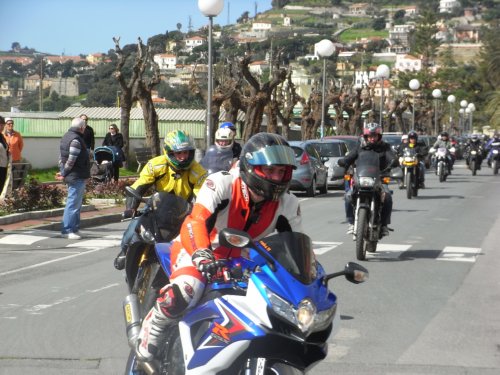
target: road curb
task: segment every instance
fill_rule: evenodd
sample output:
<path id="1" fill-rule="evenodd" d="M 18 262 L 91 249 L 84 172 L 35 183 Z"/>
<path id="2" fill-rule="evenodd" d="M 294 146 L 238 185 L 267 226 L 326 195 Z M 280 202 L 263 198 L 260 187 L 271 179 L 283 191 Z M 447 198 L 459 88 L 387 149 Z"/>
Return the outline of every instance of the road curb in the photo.
<path id="1" fill-rule="evenodd" d="M 33 211 L 13 214 L 0 217 L 0 225 L 4 225 L 17 223 L 23 221 L 41 219 L 57 216 L 62 216 L 64 212 L 64 206 L 63 208 L 51 209 L 52 210 Z M 95 211 L 96 209 L 95 205 L 83 205 L 81 211 L 84 212 Z"/>
<path id="2" fill-rule="evenodd" d="M 120 222 L 122 219 L 122 212 L 118 213 L 114 213 L 85 218 L 81 218 L 80 223 L 80 228 L 85 228 L 113 223 Z M 53 222 L 40 224 L 30 228 L 42 229 L 46 230 L 59 231 L 61 230 L 61 222 L 59 219 L 57 222 Z"/>

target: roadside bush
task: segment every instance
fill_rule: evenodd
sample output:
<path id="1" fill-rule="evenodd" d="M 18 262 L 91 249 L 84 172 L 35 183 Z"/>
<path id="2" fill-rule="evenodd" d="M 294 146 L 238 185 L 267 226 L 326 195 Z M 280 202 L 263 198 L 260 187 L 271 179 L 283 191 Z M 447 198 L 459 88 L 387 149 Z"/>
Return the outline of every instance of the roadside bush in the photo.
<path id="1" fill-rule="evenodd" d="M 131 179 L 119 179 L 116 183 L 113 181 L 106 183 L 100 183 L 89 179 L 86 186 L 85 200 L 87 201 L 94 198 L 101 199 L 115 199 L 116 202 L 120 202 L 125 196 L 125 187 L 131 185 L 135 182 L 135 178 Z"/>
<path id="2" fill-rule="evenodd" d="M 23 184 L 25 185 L 13 191 L 11 196 L 7 197 L 4 202 L 0 206 L 0 210 L 6 214 L 31 211 L 52 209 L 62 207 L 64 206 L 65 191 L 56 185 L 41 184 L 37 179 L 30 179 Z"/>

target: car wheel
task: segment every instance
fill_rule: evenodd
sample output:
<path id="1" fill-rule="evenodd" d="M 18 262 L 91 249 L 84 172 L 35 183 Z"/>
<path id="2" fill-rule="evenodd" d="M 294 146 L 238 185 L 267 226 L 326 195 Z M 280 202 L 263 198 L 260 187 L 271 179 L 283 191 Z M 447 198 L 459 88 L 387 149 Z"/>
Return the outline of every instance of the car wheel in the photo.
<path id="1" fill-rule="evenodd" d="M 319 188 L 320 195 L 321 194 L 327 194 L 328 192 L 328 174 L 325 179 L 324 185 Z"/>
<path id="2" fill-rule="evenodd" d="M 311 181 L 311 185 L 310 186 L 307 190 L 307 196 L 312 197 L 314 197 L 316 194 L 316 188 L 317 190 L 316 181 L 316 177 L 314 176 Z"/>

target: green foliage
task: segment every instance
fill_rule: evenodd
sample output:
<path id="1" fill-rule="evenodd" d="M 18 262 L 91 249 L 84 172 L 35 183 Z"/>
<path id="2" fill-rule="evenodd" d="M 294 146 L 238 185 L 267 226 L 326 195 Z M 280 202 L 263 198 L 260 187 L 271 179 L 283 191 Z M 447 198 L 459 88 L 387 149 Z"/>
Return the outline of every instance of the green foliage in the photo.
<path id="1" fill-rule="evenodd" d="M 40 210 L 44 210 L 63 207 L 63 202 L 65 195 L 65 191 L 58 186 L 54 185 L 43 184 L 34 179 L 30 179 L 25 184 L 25 185 L 13 191 L 11 196 L 7 197 L 4 202 L 0 205 L 0 211 L 7 213 L 23 212 Z"/>
<path id="2" fill-rule="evenodd" d="M 93 198 L 100 199 L 115 199 L 116 202 L 121 202 L 125 195 L 125 187 L 133 184 L 136 179 L 119 179 L 115 184 L 114 180 L 107 183 L 99 183 L 91 179 L 89 179 L 86 185 L 85 200 L 88 201 Z"/>

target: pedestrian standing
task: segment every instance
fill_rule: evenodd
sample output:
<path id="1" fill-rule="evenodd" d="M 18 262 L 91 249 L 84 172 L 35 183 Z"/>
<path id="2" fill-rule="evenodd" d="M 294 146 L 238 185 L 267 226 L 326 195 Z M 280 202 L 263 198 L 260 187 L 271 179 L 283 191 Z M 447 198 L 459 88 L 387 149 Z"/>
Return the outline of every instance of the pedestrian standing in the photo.
<path id="1" fill-rule="evenodd" d="M 118 128 L 116 124 L 111 124 L 109 127 L 109 131 L 106 135 L 102 145 L 110 147 L 114 147 L 115 157 L 119 156 L 117 157 L 120 159 L 113 162 L 113 177 L 115 182 L 117 182 L 119 178 L 119 169 L 123 164 L 124 157 L 122 149 L 124 145 L 123 135 L 120 133 Z M 118 155 L 115 154 L 118 153 Z"/>
<path id="2" fill-rule="evenodd" d="M 22 159 L 22 152 L 24 145 L 23 138 L 20 133 L 14 130 L 14 122 L 12 118 L 5 118 L 5 127 L 3 131 L 3 135 L 9 146 L 9 151 L 11 155 L 12 162 L 20 162 Z"/>
<path id="3" fill-rule="evenodd" d="M 8 145 L 3 135 L 3 131 L 5 126 L 5 119 L 0 115 L 0 197 L 4 196 L 3 192 L 6 179 L 7 179 L 7 173 L 9 161 L 9 156 Z M 4 230 L 0 228 L 0 232 Z"/>
<path id="4" fill-rule="evenodd" d="M 92 157 L 93 151 L 95 148 L 95 139 L 94 132 L 93 128 L 89 125 L 88 124 L 88 116 L 84 114 L 83 114 L 79 116 L 84 121 L 86 125 L 84 134 L 83 135 L 84 141 L 88 151 L 89 155 L 89 157 Z"/>
<path id="5" fill-rule="evenodd" d="M 69 239 L 77 240 L 81 239 L 81 235 L 79 234 L 80 214 L 84 196 L 86 179 L 90 178 L 90 170 L 89 151 L 87 148 L 83 137 L 86 125 L 85 121 L 81 118 L 74 118 L 68 131 L 62 138 L 60 144 L 60 154 L 59 167 L 60 171 L 56 175 L 56 180 L 63 180 L 67 186 L 67 198 L 63 216 L 62 229 L 62 236 Z"/>

